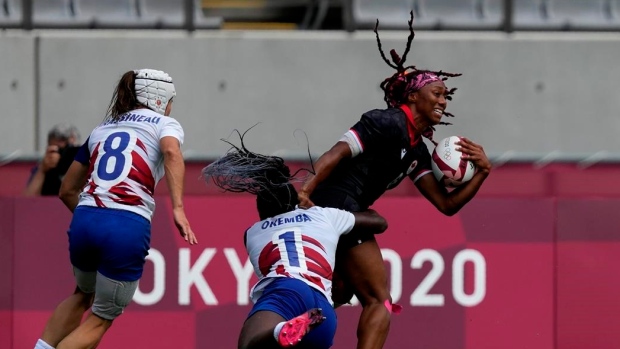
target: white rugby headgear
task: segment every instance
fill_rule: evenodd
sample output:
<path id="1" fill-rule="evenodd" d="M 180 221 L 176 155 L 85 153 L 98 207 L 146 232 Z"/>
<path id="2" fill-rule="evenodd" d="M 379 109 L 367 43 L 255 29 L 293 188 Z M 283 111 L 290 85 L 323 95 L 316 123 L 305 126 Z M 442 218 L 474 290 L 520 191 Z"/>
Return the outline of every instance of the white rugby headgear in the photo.
<path id="1" fill-rule="evenodd" d="M 135 75 L 135 91 L 138 102 L 158 113 L 164 115 L 167 106 L 169 102 L 176 94 L 175 86 L 172 82 L 172 78 L 166 73 L 162 71 L 150 69 L 142 69 L 138 70 L 134 70 Z"/>

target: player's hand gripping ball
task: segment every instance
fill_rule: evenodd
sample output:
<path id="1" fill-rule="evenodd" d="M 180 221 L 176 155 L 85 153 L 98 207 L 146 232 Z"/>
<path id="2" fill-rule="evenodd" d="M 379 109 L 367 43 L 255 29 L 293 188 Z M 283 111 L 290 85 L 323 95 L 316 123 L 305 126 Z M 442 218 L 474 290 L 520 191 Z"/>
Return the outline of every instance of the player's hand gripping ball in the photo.
<path id="1" fill-rule="evenodd" d="M 470 161 L 462 159 L 463 152 L 456 150 L 460 145 L 454 144 L 461 139 L 456 136 L 451 136 L 440 141 L 432 153 L 432 167 L 434 175 L 439 182 L 447 187 L 456 187 L 470 180 L 476 171 L 476 166 Z"/>

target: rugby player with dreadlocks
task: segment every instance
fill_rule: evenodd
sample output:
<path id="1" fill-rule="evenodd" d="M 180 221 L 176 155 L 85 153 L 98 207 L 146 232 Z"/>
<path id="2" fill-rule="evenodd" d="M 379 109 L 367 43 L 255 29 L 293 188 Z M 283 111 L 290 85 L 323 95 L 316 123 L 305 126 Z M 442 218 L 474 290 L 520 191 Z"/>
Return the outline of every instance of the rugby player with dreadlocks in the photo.
<path id="1" fill-rule="evenodd" d="M 375 31 L 381 58 L 397 72 L 380 83 L 388 109 L 369 111 L 329 150 L 318 159 L 315 165 L 315 174 L 307 179 L 299 191 L 299 206 L 309 208 L 315 205 L 338 208 L 353 212 L 365 211 L 387 190 L 394 188 L 407 176 L 413 181 L 420 192 L 443 214 L 450 216 L 456 213 L 473 198 L 491 171 L 491 164 L 482 147 L 466 138 L 462 138 L 458 144 L 463 154 L 463 160 L 469 160 L 476 165 L 477 171 L 470 181 L 450 192 L 440 185 L 432 174 L 430 154 L 422 138 L 431 140 L 435 125 L 444 124 L 442 116 L 454 116 L 446 111 L 447 103 L 456 89 L 448 89 L 444 83 L 448 78 L 461 75 L 439 71 L 421 70 L 413 66 L 405 66 L 406 57 L 410 50 L 414 35 L 412 14 L 409 23 L 410 34 L 402 58 L 394 50 L 390 51 L 391 63 L 383 52 L 376 25 Z M 340 240 L 333 282 L 333 300 L 337 303 L 347 303 L 354 292 L 364 307 L 358 325 L 358 349 L 369 349 L 382 348 L 389 330 L 391 312 L 395 310 L 388 290 L 387 275 L 379 248 L 373 235 L 365 232 L 345 235 Z"/>
<path id="2" fill-rule="evenodd" d="M 257 208 L 260 219 L 245 232 L 244 241 L 249 257 L 259 281 L 252 289 L 251 294 L 254 305 L 243 326 L 238 341 L 238 349 L 265 349 L 295 346 L 299 348 L 326 349 L 332 346 L 336 328 L 336 317 L 331 298 L 331 284 L 332 272 L 335 262 L 337 244 L 341 235 L 360 229 L 370 233 L 381 233 L 388 227 L 385 219 L 371 210 L 361 213 L 352 213 L 339 209 L 314 206 L 309 209 L 297 209 L 298 195 L 291 181 L 295 179 L 295 174 L 291 175 L 282 158 L 257 154 L 247 150 L 243 144 L 243 135 L 240 135 L 241 147 L 233 146 L 227 154 L 203 169 L 204 178 L 213 180 L 215 185 L 229 192 L 246 192 L 256 195 Z"/>

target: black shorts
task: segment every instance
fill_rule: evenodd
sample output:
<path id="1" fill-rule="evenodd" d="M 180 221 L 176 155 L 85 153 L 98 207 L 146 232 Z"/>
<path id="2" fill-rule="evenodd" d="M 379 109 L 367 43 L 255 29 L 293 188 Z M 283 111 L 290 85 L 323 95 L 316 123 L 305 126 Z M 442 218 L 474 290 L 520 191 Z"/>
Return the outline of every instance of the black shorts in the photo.
<path id="1" fill-rule="evenodd" d="M 352 212 L 360 212 L 365 211 L 368 207 L 363 207 L 352 197 L 348 194 L 344 192 L 336 190 L 321 190 L 313 193 L 310 198 L 313 203 L 318 206 L 336 208 Z M 356 246 L 374 238 L 374 234 L 362 231 L 355 231 L 344 235 L 339 239 L 338 249 L 349 248 Z"/>

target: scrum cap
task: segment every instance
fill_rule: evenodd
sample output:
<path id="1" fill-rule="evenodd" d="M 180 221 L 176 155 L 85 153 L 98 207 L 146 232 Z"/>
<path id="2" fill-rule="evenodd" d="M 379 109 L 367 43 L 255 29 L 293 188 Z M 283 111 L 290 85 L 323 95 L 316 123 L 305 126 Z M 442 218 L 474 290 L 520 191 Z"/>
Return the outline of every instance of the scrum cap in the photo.
<path id="1" fill-rule="evenodd" d="M 169 102 L 176 94 L 175 87 L 170 76 L 166 73 L 162 71 L 150 69 L 140 69 L 138 70 L 134 70 L 135 75 L 135 91 L 138 102 L 146 106 L 156 112 L 163 115 Z"/>

